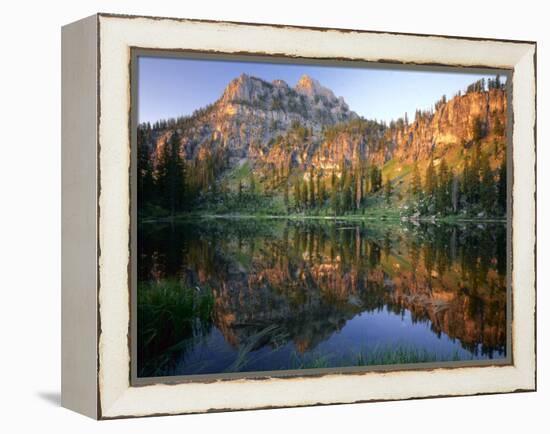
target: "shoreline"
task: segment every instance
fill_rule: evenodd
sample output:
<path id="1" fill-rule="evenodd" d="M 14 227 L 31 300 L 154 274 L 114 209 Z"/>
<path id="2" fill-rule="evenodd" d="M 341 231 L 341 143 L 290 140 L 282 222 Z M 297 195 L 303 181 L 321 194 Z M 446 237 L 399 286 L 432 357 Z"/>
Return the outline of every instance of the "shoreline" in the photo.
<path id="1" fill-rule="evenodd" d="M 190 220 L 210 219 L 243 220 L 312 220 L 335 221 L 366 221 L 380 223 L 404 224 L 408 223 L 456 224 L 464 223 L 477 224 L 497 223 L 506 224 L 509 220 L 506 218 L 474 218 L 450 217 L 424 217 L 412 218 L 408 217 L 361 215 L 334 216 L 306 215 L 293 214 L 289 215 L 274 215 L 268 214 L 264 215 L 252 214 L 233 214 L 190 213 L 172 216 L 155 218 L 143 218 L 139 224 L 166 223 Z"/>

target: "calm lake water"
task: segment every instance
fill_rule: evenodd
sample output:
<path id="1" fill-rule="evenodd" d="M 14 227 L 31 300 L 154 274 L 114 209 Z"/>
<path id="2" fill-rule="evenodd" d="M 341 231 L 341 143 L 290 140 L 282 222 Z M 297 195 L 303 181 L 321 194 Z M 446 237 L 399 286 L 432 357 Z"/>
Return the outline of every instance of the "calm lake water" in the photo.
<path id="1" fill-rule="evenodd" d="M 138 238 L 138 376 L 143 377 L 293 369 L 500 358 L 506 357 L 506 224 L 474 224 L 452 225 L 373 224 L 364 222 L 268 219 L 204 219 L 174 224 L 145 224 L 140 227 Z"/>

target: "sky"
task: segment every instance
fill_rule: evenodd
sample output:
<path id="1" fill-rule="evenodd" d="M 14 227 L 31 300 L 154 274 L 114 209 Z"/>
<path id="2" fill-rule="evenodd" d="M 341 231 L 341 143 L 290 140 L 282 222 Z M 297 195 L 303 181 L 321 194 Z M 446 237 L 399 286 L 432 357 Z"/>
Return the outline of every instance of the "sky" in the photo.
<path id="1" fill-rule="evenodd" d="M 303 74 L 307 74 L 332 90 L 336 96 L 342 96 L 353 111 L 368 119 L 389 121 L 402 117 L 406 112 L 411 119 L 417 109 L 425 110 L 430 108 L 444 95 L 451 99 L 459 90 L 464 90 L 466 86 L 483 77 L 487 79 L 495 76 L 461 72 L 421 71 L 357 67 L 236 61 L 223 60 L 156 57 L 140 57 L 138 61 L 138 122 L 154 122 L 161 119 L 189 115 L 195 110 L 214 102 L 220 97 L 229 82 L 243 73 L 270 81 L 280 78 L 293 87 Z"/>

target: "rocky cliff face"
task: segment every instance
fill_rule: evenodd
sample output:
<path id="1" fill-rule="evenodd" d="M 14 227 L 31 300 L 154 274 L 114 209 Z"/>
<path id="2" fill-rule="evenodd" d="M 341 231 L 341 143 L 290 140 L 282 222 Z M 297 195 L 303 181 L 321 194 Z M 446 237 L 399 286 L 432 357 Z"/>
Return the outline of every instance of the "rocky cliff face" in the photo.
<path id="1" fill-rule="evenodd" d="M 399 162 L 410 163 L 429 159 L 437 155 L 441 156 L 451 148 L 467 148 L 471 146 L 475 137 L 476 123 L 479 129 L 477 133 L 487 142 L 495 140 L 504 144 L 505 140 L 507 101 L 505 91 L 500 88 L 482 92 L 474 92 L 455 97 L 447 102 L 440 103 L 434 112 L 418 112 L 414 120 L 410 123 L 400 120 L 388 126 L 370 121 L 358 120 L 343 124 L 331 129 L 330 134 L 326 134 L 312 162 L 315 167 L 331 170 L 338 167 L 339 163 L 343 161 L 352 164 L 358 160 L 364 160 L 370 163 L 381 165 L 394 158 Z"/>
<path id="2" fill-rule="evenodd" d="M 507 101 L 504 89 L 492 89 L 484 92 L 474 92 L 455 97 L 448 102 L 442 103 L 434 113 L 419 113 L 411 124 L 389 131 L 390 138 L 395 150 L 391 155 L 402 161 L 411 161 L 428 158 L 435 149 L 441 151 L 450 146 L 457 145 L 468 147 L 474 139 L 476 125 L 479 121 L 480 133 L 485 137 L 489 136 L 503 141 L 506 122 Z"/>
<path id="3" fill-rule="evenodd" d="M 224 158 L 230 168 L 248 159 L 256 170 L 285 168 L 287 172 L 293 168 L 310 169 L 326 174 L 339 169 L 343 164 L 351 166 L 360 162 L 381 165 L 393 159 L 401 163 L 424 161 L 451 150 L 458 150 L 470 147 L 477 134 L 487 142 L 496 141 L 505 143 L 507 101 L 505 89 L 501 88 L 469 92 L 446 101 L 440 100 L 433 111 L 419 112 L 411 122 L 401 119 L 388 125 L 363 119 L 350 109 L 344 100 L 305 74 L 293 89 L 281 79 L 270 82 L 243 74 L 230 82 L 219 99 L 210 106 L 200 110 L 190 117 L 156 127 L 148 137 L 147 145 L 155 162 L 162 153 L 166 142 L 176 130 L 181 136 L 182 155 L 187 161 L 199 160 L 216 152 Z"/>
<path id="4" fill-rule="evenodd" d="M 211 106 L 189 118 L 185 119 L 154 134 L 150 146 L 155 154 L 161 153 L 165 143 L 175 129 L 179 130 L 185 159 L 199 158 L 204 149 L 211 151 L 221 148 L 233 164 L 241 158 L 260 158 L 269 152 L 269 147 L 278 136 L 286 134 L 293 125 L 300 125 L 308 130 L 316 139 L 320 138 L 323 127 L 358 118 L 357 114 L 349 110 L 348 106 L 342 98 L 337 98 L 332 92 L 308 76 L 303 76 L 294 89 L 281 79 L 270 82 L 243 74 L 230 82 L 219 99 Z"/>

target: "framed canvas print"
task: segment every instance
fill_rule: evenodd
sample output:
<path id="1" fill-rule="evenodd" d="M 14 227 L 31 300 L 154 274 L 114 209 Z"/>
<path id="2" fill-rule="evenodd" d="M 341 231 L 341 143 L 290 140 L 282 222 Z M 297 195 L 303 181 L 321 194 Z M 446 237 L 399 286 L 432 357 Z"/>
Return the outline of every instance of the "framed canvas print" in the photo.
<path id="1" fill-rule="evenodd" d="M 63 177 L 62 405 L 98 419 L 527 391 L 536 389 L 535 304 L 535 213 L 536 43 L 530 42 L 97 14 L 62 28 Z"/>

